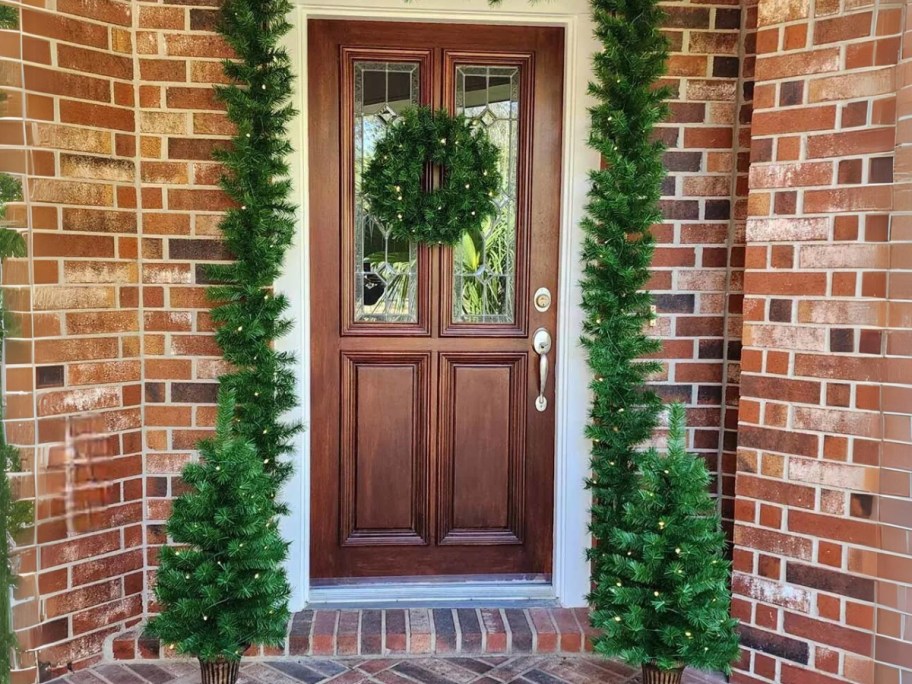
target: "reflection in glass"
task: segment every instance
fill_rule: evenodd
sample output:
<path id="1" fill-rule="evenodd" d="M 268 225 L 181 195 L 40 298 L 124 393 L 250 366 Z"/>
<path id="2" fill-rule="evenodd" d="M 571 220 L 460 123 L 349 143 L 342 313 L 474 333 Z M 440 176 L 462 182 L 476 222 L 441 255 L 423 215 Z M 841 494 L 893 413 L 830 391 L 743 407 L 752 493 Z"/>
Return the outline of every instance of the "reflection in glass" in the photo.
<path id="1" fill-rule="evenodd" d="M 470 118 L 475 125 L 484 129 L 501 151 L 500 165 L 503 178 L 503 188 L 496 200 L 498 212 L 475 233 L 466 233 L 454 250 L 454 272 L 453 321 L 459 323 L 482 323 L 511 324 L 515 319 L 517 204 L 517 183 L 519 148 L 519 85 L 520 71 L 517 67 L 457 66 L 456 71 L 456 110 Z"/>
<path id="2" fill-rule="evenodd" d="M 361 193 L 361 177 L 370 161 L 379 140 L 383 138 L 390 126 L 394 126 L 401 112 L 419 103 L 419 63 L 356 62 L 354 66 L 354 163 L 355 185 L 355 320 L 361 322 L 417 322 L 417 245 L 391 236 L 389 231 L 367 212 Z"/>

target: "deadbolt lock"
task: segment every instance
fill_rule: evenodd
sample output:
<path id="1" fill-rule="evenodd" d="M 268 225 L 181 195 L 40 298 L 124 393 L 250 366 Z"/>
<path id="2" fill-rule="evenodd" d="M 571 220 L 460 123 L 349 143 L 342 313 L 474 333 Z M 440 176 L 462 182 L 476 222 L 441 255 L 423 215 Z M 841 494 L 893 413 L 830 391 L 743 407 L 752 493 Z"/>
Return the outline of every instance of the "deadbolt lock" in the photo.
<path id="1" fill-rule="evenodd" d="M 552 296 L 549 289 L 542 287 L 537 290 L 534 296 L 534 305 L 537 311 L 541 313 L 545 313 L 550 309 L 552 301 Z"/>

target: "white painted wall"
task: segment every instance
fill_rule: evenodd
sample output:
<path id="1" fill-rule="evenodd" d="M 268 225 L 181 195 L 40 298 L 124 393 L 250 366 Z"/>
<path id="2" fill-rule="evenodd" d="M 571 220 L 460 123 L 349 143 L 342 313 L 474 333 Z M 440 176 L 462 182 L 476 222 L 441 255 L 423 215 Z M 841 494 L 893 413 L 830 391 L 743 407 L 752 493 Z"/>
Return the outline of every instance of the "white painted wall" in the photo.
<path id="1" fill-rule="evenodd" d="M 505 0 L 494 9 L 483 0 L 325 0 L 299 0 L 292 17 L 294 27 L 286 41 L 297 74 L 295 104 L 300 112 L 290 131 L 295 152 L 291 160 L 296 194 L 300 202 L 299 231 L 286 259 L 285 272 L 276 287 L 289 297 L 296 326 L 278 346 L 297 354 L 297 374 L 301 405 L 295 416 L 306 424 L 310 421 L 310 368 L 308 179 L 311 169 L 307 169 L 307 21 L 311 18 L 339 18 L 460 23 L 513 24 L 562 26 L 566 29 L 564 159 L 562 179 L 561 272 L 558 331 L 560 352 L 556 361 L 556 406 L 555 483 L 556 491 L 553 595 L 565 606 L 584 606 L 590 577 L 584 553 L 590 542 L 587 526 L 590 497 L 583 484 L 588 471 L 589 445 L 583 435 L 588 407 L 588 372 L 584 354 L 578 343 L 583 316 L 580 306 L 581 265 L 578 258 L 582 242 L 581 221 L 588 187 L 587 171 L 598 166 L 599 158 L 586 144 L 589 127 L 587 85 L 591 72 L 591 56 L 599 47 L 592 34 L 588 0 L 553 0 L 529 4 L 528 0 Z M 308 435 L 299 435 L 296 447 L 296 472 L 284 492 L 292 513 L 283 521 L 283 534 L 292 543 L 287 568 L 293 591 L 291 609 L 300 610 L 309 600 L 310 453 Z"/>

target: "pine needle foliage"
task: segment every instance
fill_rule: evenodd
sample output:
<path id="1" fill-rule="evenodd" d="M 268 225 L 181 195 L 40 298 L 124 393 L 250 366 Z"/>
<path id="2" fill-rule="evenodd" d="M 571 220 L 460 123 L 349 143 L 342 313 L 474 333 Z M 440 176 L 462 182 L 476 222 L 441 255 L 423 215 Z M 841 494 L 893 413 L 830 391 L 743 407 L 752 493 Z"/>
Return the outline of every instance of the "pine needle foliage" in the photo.
<path id="1" fill-rule="evenodd" d="M 0 221 L 6 221 L 6 205 L 11 202 L 18 202 L 22 200 L 22 188 L 21 181 L 14 176 L 4 173 L 0 173 Z M 22 254 L 14 254 L 11 252 L 6 256 L 24 256 L 24 249 Z M 6 249 L 0 248 L 0 255 L 8 253 Z"/>
<path id="2" fill-rule="evenodd" d="M 180 547 L 162 547 L 155 596 L 167 610 L 151 619 L 148 630 L 177 652 L 195 655 L 202 661 L 238 660 L 250 644 L 279 646 L 284 640 L 289 613 L 287 606 L 290 590 L 282 568 L 288 547 L 278 532 L 273 500 L 273 486 L 254 444 L 238 434 L 234 391 L 222 388 L 219 395 L 215 437 L 200 444 L 201 462 L 188 464 L 181 475 L 191 490 L 176 499 L 167 527 L 168 534 Z"/>
<path id="3" fill-rule="evenodd" d="M 14 661 L 13 655 L 18 643 L 13 629 L 12 616 L 11 593 L 18 583 L 14 565 L 14 539 L 32 523 L 33 509 L 31 502 L 17 499 L 8 474 L 20 472 L 21 468 L 18 448 L 7 443 L 5 431 L 0 423 L 0 684 L 8 684 Z M 26 244 L 21 234 L 12 228 L 0 225 L 0 265 L 9 257 L 26 257 Z M 16 177 L 6 174 L 0 174 L 0 222 L 5 219 L 6 203 L 22 200 L 21 183 Z M 4 292 L 0 289 L 0 362 L 2 362 L 3 344 L 11 328 L 11 319 L 4 304 Z M 2 386 L 0 382 L 0 422 L 3 419 Z"/>
<path id="4" fill-rule="evenodd" d="M 0 29 L 15 29 L 19 27 L 19 11 L 14 7 L 6 5 L 0 5 Z"/>
<path id="5" fill-rule="evenodd" d="M 294 469 L 287 459 L 292 449 L 292 439 L 301 427 L 287 422 L 282 417 L 297 404 L 292 355 L 274 349 L 274 342 L 289 331 L 293 323 L 284 315 L 289 301 L 272 290 L 295 232 L 295 205 L 289 201 L 292 189 L 287 158 L 291 151 L 286 128 L 296 113 L 290 103 L 293 79 L 288 55 L 280 41 L 291 27 L 285 16 L 293 9 L 289 0 L 226 0 L 222 6 L 219 32 L 233 48 L 238 59 L 225 61 L 224 69 L 232 84 L 217 88 L 217 94 L 226 105 L 228 117 L 237 129 L 231 146 L 217 155 L 227 169 L 221 185 L 236 206 L 228 210 L 220 226 L 227 247 L 236 259 L 231 263 L 211 266 L 209 276 L 218 284 L 210 288 L 210 298 L 217 303 L 212 316 L 220 326 L 216 336 L 225 358 L 236 369 L 220 380 L 235 393 L 239 420 L 235 429 L 255 446 L 278 491 Z M 278 513 L 286 510 L 277 503 Z"/>
<path id="6" fill-rule="evenodd" d="M 608 540 L 622 522 L 624 503 L 635 489 L 642 444 L 653 436 L 662 406 L 660 398 L 646 384 L 650 375 L 660 370 L 660 364 L 642 358 L 659 351 L 659 342 L 645 333 L 652 316 L 652 296 L 645 291 L 655 244 L 650 228 L 662 218 L 657 205 L 663 176 L 662 145 L 651 138 L 654 126 L 665 116 L 667 91 L 653 86 L 664 73 L 667 56 L 666 41 L 658 29 L 663 15 L 655 0 L 592 0 L 597 35 L 605 48 L 594 57 L 595 80 L 589 87 L 597 102 L 591 110 L 590 145 L 602 155 L 603 168 L 592 171 L 587 214 L 581 225 L 584 229 L 582 303 L 585 313 L 583 341 L 593 376 L 588 436 L 592 442 L 591 477 L 587 484 L 592 492 L 591 530 L 595 541 L 589 552 L 597 599 L 605 558 L 612 553 Z"/>
<path id="7" fill-rule="evenodd" d="M 639 462 L 638 487 L 624 506 L 620 523 L 606 540 L 612 551 L 602 556 L 598 584 L 592 595 L 594 607 L 593 622 L 605 631 L 595 647 L 598 652 L 619 657 L 632 664 L 653 663 L 665 670 L 684 664 L 702 669 L 730 671 L 732 662 L 739 656 L 737 621 L 730 616 L 729 562 L 724 558 L 725 539 L 715 503 L 708 493 L 710 477 L 703 460 L 686 452 L 685 407 L 677 403 L 670 407 L 667 454 L 651 449 L 645 452 Z"/>
<path id="8" fill-rule="evenodd" d="M 645 333 L 652 318 L 652 297 L 646 290 L 654 248 L 651 227 L 663 219 L 658 204 L 665 172 L 662 162 L 663 146 L 654 136 L 655 126 L 666 116 L 668 90 L 657 85 L 666 68 L 668 46 L 661 30 L 664 14 L 657 0 L 591 0 L 595 29 L 603 49 L 594 56 L 590 144 L 602 156 L 603 168 L 593 171 L 584 228 L 582 299 L 585 315 L 583 340 L 593 377 L 588 436 L 592 442 L 590 488 L 593 498 L 590 527 L 594 542 L 588 554 L 592 575 L 592 623 L 604 633 L 596 642 L 597 652 L 636 664 L 652 662 L 666 670 L 682 664 L 726 671 L 737 654 L 737 640 L 729 617 L 728 568 L 721 558 L 724 543 L 707 489 L 708 479 L 704 465 L 685 454 L 683 408 L 672 408 L 672 446 L 664 466 L 655 451 L 642 449 L 658 425 L 663 403 L 647 382 L 662 366 L 647 358 L 660 350 L 660 342 Z M 665 515 L 666 533 L 658 529 L 660 515 Z"/>

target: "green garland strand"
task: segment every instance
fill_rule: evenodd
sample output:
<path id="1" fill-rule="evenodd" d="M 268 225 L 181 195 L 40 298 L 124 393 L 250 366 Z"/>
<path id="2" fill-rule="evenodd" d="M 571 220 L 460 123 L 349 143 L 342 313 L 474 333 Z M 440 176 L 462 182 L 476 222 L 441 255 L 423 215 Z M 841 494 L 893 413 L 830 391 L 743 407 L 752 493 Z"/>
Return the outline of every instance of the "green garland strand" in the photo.
<path id="1" fill-rule="evenodd" d="M 9 473 L 18 472 L 21 468 L 18 450 L 6 441 L 5 430 L 2 425 L 3 411 L 2 381 L 0 381 L 0 684 L 9 684 L 14 660 L 14 653 L 18 645 L 12 622 L 11 594 L 18 582 L 13 565 L 14 539 L 32 521 L 32 507 L 30 503 L 16 500 L 9 479 Z M 26 256 L 25 242 L 20 234 L 5 227 L 0 227 L 0 262 L 11 256 Z M 5 220 L 7 203 L 21 201 L 22 197 L 20 181 L 3 172 L 0 176 L 0 222 Z M 19 28 L 18 9 L 0 4 L 0 30 Z M 3 301 L 3 293 L 0 289 L 0 373 L 2 373 L 3 344 L 8 332 L 8 318 Z M 5 93 L 0 93 L 0 104 L 7 99 Z"/>
<path id="2" fill-rule="evenodd" d="M 220 226 L 228 249 L 235 257 L 234 263 L 211 266 L 210 275 L 218 284 L 208 291 L 214 303 L 213 318 L 220 325 L 216 336 L 225 358 L 237 369 L 220 381 L 236 395 L 239 434 L 254 444 L 278 491 L 294 469 L 286 458 L 292 451 L 292 439 L 301 426 L 285 422 L 282 417 L 297 405 L 293 355 L 275 350 L 273 343 L 291 330 L 292 322 L 285 315 L 288 305 L 287 297 L 272 290 L 295 232 L 295 206 L 290 200 L 292 187 L 287 159 L 292 150 L 286 130 L 296 113 L 290 102 L 293 81 L 290 60 L 280 40 L 292 28 L 286 17 L 293 5 L 287 0 L 227 0 L 222 7 L 219 31 L 234 50 L 238 59 L 224 62 L 224 71 L 233 84 L 216 89 L 236 130 L 231 148 L 216 155 L 227 169 L 221 185 L 236 206 L 227 212 Z M 285 506 L 277 505 L 277 512 L 285 512 Z"/>
<path id="3" fill-rule="evenodd" d="M 14 565 L 14 539 L 31 523 L 33 507 L 29 501 L 17 500 L 9 478 L 9 474 L 19 472 L 21 468 L 18 448 L 8 443 L 2 423 L 4 411 L 3 384 L 0 379 L 0 684 L 8 684 L 13 663 L 13 654 L 18 645 L 12 623 L 11 591 L 18 585 Z M 25 257 L 27 253 L 25 241 L 20 233 L 8 227 L 0 227 L 0 265 L 9 257 Z M 6 219 L 6 203 L 22 201 L 21 183 L 15 178 L 7 174 L 0 174 L 0 223 Z M 0 373 L 2 373 L 3 345 L 13 323 L 5 307 L 3 290 L 0 290 Z"/>
<path id="4" fill-rule="evenodd" d="M 301 428 L 282 417 L 297 405 L 293 356 L 276 350 L 273 343 L 289 331 L 293 323 L 284 315 L 289 301 L 272 290 L 295 232 L 295 207 L 292 202 L 287 127 L 296 114 L 290 102 L 293 78 L 288 55 L 280 41 L 291 27 L 286 18 L 293 5 L 287 0 L 225 0 L 221 10 L 219 31 L 237 55 L 223 64 L 231 84 L 216 89 L 236 130 L 231 147 L 216 156 L 226 168 L 221 185 L 235 206 L 227 211 L 220 225 L 226 245 L 236 260 L 210 268 L 209 276 L 216 284 L 209 289 L 219 346 L 234 370 L 221 378 L 215 439 L 200 444 L 202 463 L 189 465 L 182 475 L 192 489 L 177 500 L 168 523 L 169 535 L 184 548 L 163 548 L 155 593 L 164 610 L 150 622 L 149 629 L 168 646 L 206 661 L 238 659 L 250 644 L 280 645 L 288 619 L 289 589 L 283 566 L 288 551 L 276 528 L 278 517 L 288 511 L 276 498 L 294 468 L 287 458 L 292 450 L 292 438 Z"/>
<path id="5" fill-rule="evenodd" d="M 594 57 L 595 81 L 589 86 L 598 103 L 592 108 L 590 145 L 601 154 L 604 168 L 592 172 L 584 241 L 583 307 L 586 315 L 583 339 L 593 376 L 593 397 L 587 434 L 592 441 L 591 477 L 588 484 L 593 496 L 590 527 L 595 542 L 588 555 L 592 566 L 592 624 L 604 633 L 596 641 L 597 652 L 636 664 L 652 663 L 664 670 L 686 665 L 727 671 L 738 654 L 737 639 L 729 612 L 728 566 L 721 557 L 725 544 L 716 510 L 707 492 L 709 478 L 703 462 L 686 453 L 683 407 L 672 407 L 668 455 L 641 449 L 657 428 L 663 405 L 647 382 L 662 366 L 643 359 L 660 350 L 660 342 L 644 332 L 653 316 L 647 285 L 654 248 L 651 226 L 663 220 L 658 203 L 665 174 L 662 161 L 663 145 L 652 137 L 655 126 L 666 116 L 668 89 L 655 86 L 665 72 L 668 48 L 661 30 L 664 14 L 656 0 L 591 0 L 596 31 L 604 49 Z"/>
<path id="6" fill-rule="evenodd" d="M 0 5 L 0 29 L 14 29 L 18 28 L 19 17 L 17 8 L 6 5 Z"/>

